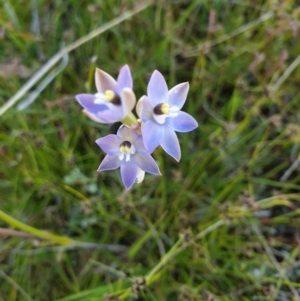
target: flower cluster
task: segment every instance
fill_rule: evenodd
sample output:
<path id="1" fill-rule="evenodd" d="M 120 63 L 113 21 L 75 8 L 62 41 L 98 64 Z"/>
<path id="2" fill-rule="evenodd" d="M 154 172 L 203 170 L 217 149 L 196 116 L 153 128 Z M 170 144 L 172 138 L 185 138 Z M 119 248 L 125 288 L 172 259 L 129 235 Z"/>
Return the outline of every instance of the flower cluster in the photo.
<path id="1" fill-rule="evenodd" d="M 132 111 L 136 103 L 135 95 L 132 89 L 133 85 L 131 73 L 129 67 L 126 65 L 121 68 L 117 80 L 113 79 L 108 73 L 96 68 L 95 79 L 97 93 L 93 94 L 80 94 L 76 96 L 77 101 L 84 108 L 83 112 L 91 119 L 96 122 L 108 124 L 121 121 L 123 124 L 119 129 L 116 135 L 110 135 L 97 139 L 96 143 L 107 155 L 99 166 L 98 171 L 112 170 L 120 168 L 122 180 L 127 190 L 130 189 L 135 182 L 141 183 L 144 179 L 145 171 L 154 175 L 160 175 L 159 169 L 151 154 L 159 145 L 171 156 L 176 160 L 179 161 L 181 157 L 181 152 L 179 142 L 175 132 L 188 132 L 199 126 L 194 118 L 181 110 L 185 102 L 189 88 L 189 83 L 184 83 L 178 84 L 169 91 L 165 79 L 159 71 L 155 70 L 150 79 L 147 89 L 147 95 L 141 97 L 137 104 L 136 109 L 139 119 L 135 118 Z"/>

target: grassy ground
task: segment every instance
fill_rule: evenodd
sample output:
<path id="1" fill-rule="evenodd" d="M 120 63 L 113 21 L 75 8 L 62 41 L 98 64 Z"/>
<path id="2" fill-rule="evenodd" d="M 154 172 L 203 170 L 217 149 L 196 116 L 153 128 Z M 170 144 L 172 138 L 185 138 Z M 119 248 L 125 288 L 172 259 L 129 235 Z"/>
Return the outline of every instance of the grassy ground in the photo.
<path id="1" fill-rule="evenodd" d="M 158 1 L 153 3 L 142 1 L 91 1 L 1 0 L 0 5 L 0 105 L 4 105 L 56 52 L 106 23 L 111 27 L 82 45 L 75 44 L 64 69 L 39 93 L 35 103 L 21 112 L 16 108 L 29 94 L 23 95 L 16 105 L 1 111 L 0 128 L 0 301 L 134 300 L 283 300 L 300 300 L 299 246 L 300 184 L 299 167 L 300 115 L 299 20 L 300 8 L 291 0 L 230 0 Z M 145 181 L 127 193 L 122 185 L 118 171 L 95 173 L 104 155 L 94 142 L 97 138 L 115 132 L 119 126 L 98 125 L 86 118 L 74 98 L 75 93 L 95 92 L 93 76 L 96 66 L 115 76 L 124 63 L 131 65 L 137 97 L 145 93 L 148 80 L 154 69 L 161 70 L 170 87 L 184 81 L 190 81 L 190 91 L 184 109 L 197 119 L 200 128 L 187 134 L 178 134 L 182 148 L 182 160 L 178 164 L 159 149 L 154 154 L 162 172 L 162 177 L 146 176 Z M 58 62 L 47 71 L 47 76 L 62 63 Z M 33 92 L 40 82 L 33 81 Z"/>

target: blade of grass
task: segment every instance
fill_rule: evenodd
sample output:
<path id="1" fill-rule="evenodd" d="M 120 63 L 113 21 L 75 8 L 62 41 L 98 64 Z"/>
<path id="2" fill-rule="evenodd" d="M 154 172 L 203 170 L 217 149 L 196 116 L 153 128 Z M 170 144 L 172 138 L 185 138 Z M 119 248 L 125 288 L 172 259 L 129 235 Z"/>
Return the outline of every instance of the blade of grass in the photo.
<path id="1" fill-rule="evenodd" d="M 52 67 L 68 53 L 79 47 L 81 45 L 85 43 L 106 31 L 121 23 L 142 11 L 148 7 L 153 4 L 153 0 L 148 1 L 144 1 L 142 4 L 138 5 L 133 9 L 125 12 L 116 18 L 109 22 L 103 25 L 86 35 L 62 49 L 51 58 L 40 70 L 36 72 L 30 80 L 14 95 L 0 108 L 0 117 L 10 108 L 34 86 Z"/>

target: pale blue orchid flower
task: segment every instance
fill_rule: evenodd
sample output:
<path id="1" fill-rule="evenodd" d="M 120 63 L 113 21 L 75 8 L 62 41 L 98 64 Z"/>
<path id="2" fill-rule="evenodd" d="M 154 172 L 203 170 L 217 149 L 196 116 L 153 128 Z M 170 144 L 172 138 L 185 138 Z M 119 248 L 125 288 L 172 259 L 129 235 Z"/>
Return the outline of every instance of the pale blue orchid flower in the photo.
<path id="1" fill-rule="evenodd" d="M 102 138 L 97 139 L 96 142 L 101 149 L 107 154 L 97 170 L 100 171 L 113 170 L 120 167 L 121 177 L 126 189 L 130 189 L 135 182 L 140 182 L 143 180 L 145 172 L 156 175 L 161 175 L 157 164 L 151 156 L 149 151 L 145 148 L 142 137 L 136 132 L 130 128 L 124 125 L 119 128 L 117 135 L 108 135 Z"/>
<path id="2" fill-rule="evenodd" d="M 142 133 L 144 144 L 148 150 L 152 151 L 160 145 L 168 154 L 178 161 L 181 159 L 181 152 L 179 142 L 175 131 L 180 132 L 188 132 L 194 130 L 198 125 L 197 121 L 190 115 L 182 111 L 181 110 L 185 102 L 189 88 L 189 83 L 182 83 L 175 86 L 169 92 L 165 79 L 159 71 L 155 70 L 150 79 L 147 89 L 148 96 L 143 96 L 139 101 L 137 105 L 137 113 L 142 121 Z"/>
<path id="3" fill-rule="evenodd" d="M 95 77 L 95 82 L 97 90 L 97 94 L 82 94 L 76 95 L 77 102 L 84 108 L 84 112 L 91 120 L 101 123 L 113 123 L 123 119 L 131 112 L 135 105 L 136 101 L 135 95 L 132 90 L 133 84 L 130 70 L 127 64 L 120 69 L 120 71 L 116 82 L 108 73 L 96 68 Z"/>

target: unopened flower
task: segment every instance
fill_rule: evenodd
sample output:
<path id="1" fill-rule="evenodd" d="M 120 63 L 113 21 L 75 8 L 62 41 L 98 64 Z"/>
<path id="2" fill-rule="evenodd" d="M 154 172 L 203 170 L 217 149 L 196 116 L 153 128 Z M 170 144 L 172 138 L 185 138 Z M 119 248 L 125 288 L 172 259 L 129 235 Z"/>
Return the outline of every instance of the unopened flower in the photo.
<path id="1" fill-rule="evenodd" d="M 117 135 L 108 135 L 102 138 L 99 138 L 96 142 L 99 146 L 107 155 L 99 166 L 98 171 L 113 170 L 120 167 L 121 177 L 126 189 L 130 189 L 135 182 L 140 182 L 143 180 L 145 172 L 147 172 L 156 175 L 160 175 L 159 167 L 151 156 L 149 151 L 145 148 L 142 137 L 132 129 L 124 125 L 119 128 Z"/>
<path id="2" fill-rule="evenodd" d="M 178 161 L 180 160 L 181 152 L 179 142 L 175 132 L 188 132 L 196 128 L 198 124 L 194 118 L 181 110 L 185 102 L 189 88 L 189 84 L 186 82 L 175 86 L 169 91 L 165 80 L 161 73 L 156 70 L 152 75 L 147 88 L 148 96 L 143 96 L 139 101 L 137 107 L 137 112 L 143 123 L 142 126 L 142 133 L 144 144 L 148 150 L 153 151 L 157 146 L 161 145 L 164 150 L 171 156 Z"/>
<path id="3" fill-rule="evenodd" d="M 135 96 L 132 90 L 132 79 L 129 67 L 126 65 L 121 68 L 116 82 L 108 73 L 96 68 L 95 77 L 96 88 L 98 92 L 95 94 L 80 94 L 75 97 L 79 103 L 84 109 L 84 113 L 93 120 L 100 123 L 113 123 L 123 119 L 131 112 L 134 107 L 136 100 Z"/>

